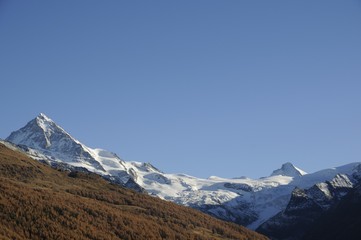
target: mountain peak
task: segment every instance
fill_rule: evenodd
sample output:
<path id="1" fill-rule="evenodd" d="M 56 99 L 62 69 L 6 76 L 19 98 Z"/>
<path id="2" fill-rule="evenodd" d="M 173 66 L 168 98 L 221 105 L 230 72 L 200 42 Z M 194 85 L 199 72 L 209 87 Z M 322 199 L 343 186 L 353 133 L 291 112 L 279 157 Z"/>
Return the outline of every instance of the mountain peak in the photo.
<path id="1" fill-rule="evenodd" d="M 37 149 L 49 149 L 54 141 L 54 136 L 57 136 L 57 138 L 65 137 L 69 137 L 71 136 L 67 133 L 52 120 L 43 113 L 40 113 L 37 117 L 28 122 L 24 127 L 16 131 L 12 132 L 6 140 L 14 143 L 28 146 Z"/>
<path id="2" fill-rule="evenodd" d="M 50 136 L 51 134 L 52 133 L 58 130 L 59 130 L 65 133 L 65 131 L 60 127 L 51 119 L 44 114 L 42 113 L 41 113 L 33 120 L 35 120 L 37 125 L 41 128 L 46 136 Z"/>
<path id="3" fill-rule="evenodd" d="M 105 171 L 101 165 L 95 158 L 99 157 L 92 150 L 75 139 L 61 127 L 43 113 L 40 113 L 37 117 L 28 122 L 25 126 L 16 131 L 12 132 L 6 139 L 8 141 L 18 145 L 23 145 L 33 149 L 48 157 L 53 161 L 57 161 L 59 160 L 68 163 L 73 163 L 77 166 L 86 166 L 101 171 Z M 114 157 L 116 161 L 120 161 L 119 157 Z"/>
<path id="4" fill-rule="evenodd" d="M 293 165 L 293 164 L 289 162 L 285 162 L 287 163 L 282 164 L 281 168 L 273 171 L 271 175 L 271 176 L 275 176 L 280 175 L 285 176 L 296 177 L 301 176 L 307 174 L 307 173 Z"/>
<path id="5" fill-rule="evenodd" d="M 51 122 L 53 122 L 50 118 L 43 113 L 39 113 L 39 114 L 36 118 L 36 119 L 43 120 Z"/>

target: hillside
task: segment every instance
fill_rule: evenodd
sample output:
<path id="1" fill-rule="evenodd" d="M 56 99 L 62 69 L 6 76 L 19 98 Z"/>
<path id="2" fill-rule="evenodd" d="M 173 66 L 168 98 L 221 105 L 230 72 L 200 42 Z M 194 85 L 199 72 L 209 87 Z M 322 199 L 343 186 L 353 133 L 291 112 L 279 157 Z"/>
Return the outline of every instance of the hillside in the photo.
<path id="1" fill-rule="evenodd" d="M 0 143 L 0 239 L 7 239 L 267 239 L 265 237 L 235 224 L 223 222 L 200 212 L 136 192 L 108 183 L 96 174 L 87 174 L 75 172 L 57 171 L 5 146 Z"/>

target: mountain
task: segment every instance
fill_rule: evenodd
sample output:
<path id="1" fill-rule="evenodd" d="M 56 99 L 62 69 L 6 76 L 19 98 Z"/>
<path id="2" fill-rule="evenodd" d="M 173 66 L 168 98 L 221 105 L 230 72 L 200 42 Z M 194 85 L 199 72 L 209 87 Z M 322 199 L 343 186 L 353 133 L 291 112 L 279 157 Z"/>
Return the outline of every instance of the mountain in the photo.
<path id="1" fill-rule="evenodd" d="M 101 149 L 92 149 L 79 142 L 44 114 L 40 114 L 22 128 L 12 133 L 6 140 L 16 144 L 24 150 L 31 157 L 55 167 L 67 170 L 74 170 L 86 172 L 93 172 L 112 182 L 133 188 L 139 191 L 145 190 L 149 194 L 178 204 L 192 207 L 223 220 L 230 221 L 255 229 L 273 217 L 287 208 L 295 188 L 302 189 L 308 189 L 316 184 L 333 180 L 338 173 L 349 177 L 356 173 L 360 163 L 353 163 L 334 168 L 326 169 L 313 173 L 306 173 L 291 163 L 286 163 L 276 170 L 270 176 L 257 179 L 251 179 L 246 177 L 230 179 L 222 178 L 214 176 L 207 179 L 203 179 L 183 174 L 174 174 L 164 173 L 149 163 L 133 162 L 128 162 L 121 159 L 115 154 Z"/>
<path id="2" fill-rule="evenodd" d="M 126 184 L 129 180 L 133 178 L 132 172 L 128 170 L 124 161 L 115 154 L 101 149 L 93 149 L 86 146 L 74 138 L 52 120 L 41 112 L 37 117 L 29 122 L 22 128 L 12 133 L 5 139 L 8 141 L 23 147 L 33 158 L 40 160 L 46 161 L 50 164 L 56 166 L 62 163 L 66 163 L 68 166 L 78 168 L 76 170 L 85 169 L 103 176 L 121 184 Z"/>
<path id="3" fill-rule="evenodd" d="M 0 239 L 96 239 L 250 239 L 266 239 L 266 237 L 237 225 L 221 221 L 195 210 L 181 206 L 124 188 L 101 179 L 98 174 L 56 170 L 29 158 L 15 147 L 6 143 L 0 145 Z"/>
<path id="4" fill-rule="evenodd" d="M 361 233 L 361 185 L 359 184 L 352 189 L 351 189 L 345 197 L 341 199 L 339 203 L 332 209 L 331 209 L 325 213 L 313 223 L 309 230 L 305 234 L 302 239 L 305 240 L 316 240 L 320 239 L 337 240 L 341 240 L 345 239 L 350 240 L 356 240 L 360 239 Z"/>
<path id="5" fill-rule="evenodd" d="M 282 240 L 280 239 L 295 240 L 302 239 L 304 236 L 320 217 L 338 204 L 342 200 L 345 195 L 353 189 L 354 185 L 359 181 L 351 176 L 343 174 L 337 174 L 332 180 L 316 184 L 310 188 L 306 189 L 295 188 L 292 192 L 290 201 L 285 209 L 265 222 L 257 228 L 257 232 L 264 234 L 274 240 Z"/>
<path id="6" fill-rule="evenodd" d="M 274 170 L 271 175 L 272 176 L 282 175 L 283 176 L 297 177 L 302 176 L 306 174 L 308 174 L 307 173 L 300 169 L 294 166 L 292 163 L 288 162 L 284 164 L 283 164 L 280 169 Z"/>

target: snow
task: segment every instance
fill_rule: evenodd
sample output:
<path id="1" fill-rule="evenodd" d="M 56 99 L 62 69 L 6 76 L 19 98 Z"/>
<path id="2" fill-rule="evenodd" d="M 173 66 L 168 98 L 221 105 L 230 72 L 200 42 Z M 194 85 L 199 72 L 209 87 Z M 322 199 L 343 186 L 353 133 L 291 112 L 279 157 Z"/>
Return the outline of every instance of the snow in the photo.
<path id="1" fill-rule="evenodd" d="M 133 162 L 125 162 L 114 153 L 101 149 L 94 149 L 84 145 L 74 138 L 44 114 L 40 114 L 37 118 L 31 121 L 24 127 L 10 135 L 7 140 L 16 144 L 22 144 L 29 147 L 28 154 L 38 160 L 46 159 L 47 161 L 64 162 L 72 166 L 81 167 L 101 175 L 115 177 L 124 183 L 131 178 L 150 194 L 183 205 L 195 207 L 214 206 L 208 213 L 221 214 L 223 218 L 229 216 L 229 220 L 234 220 L 236 215 L 248 214 L 256 219 L 247 226 L 253 230 L 265 221 L 285 208 L 295 187 L 308 188 L 317 183 L 331 180 L 338 174 L 352 174 L 360 163 L 354 163 L 309 174 L 296 167 L 291 163 L 286 163 L 272 173 L 271 176 L 258 179 L 253 179 L 245 177 L 228 179 L 215 176 L 204 179 L 182 174 L 170 174 L 164 173 L 149 163 Z M 340 180 L 334 184 L 346 184 Z M 327 191 L 324 188 L 320 185 L 321 191 Z"/>
<path id="2" fill-rule="evenodd" d="M 324 194 L 327 198 L 331 198 L 332 196 L 332 195 L 328 187 L 328 184 L 323 182 L 321 183 L 316 184 L 316 185 Z"/>
<path id="3" fill-rule="evenodd" d="M 292 163 L 288 162 L 284 164 L 283 164 L 281 168 L 274 171 L 273 172 L 271 175 L 272 176 L 280 175 L 294 177 L 302 176 L 307 174 L 306 172 L 294 166 Z"/>

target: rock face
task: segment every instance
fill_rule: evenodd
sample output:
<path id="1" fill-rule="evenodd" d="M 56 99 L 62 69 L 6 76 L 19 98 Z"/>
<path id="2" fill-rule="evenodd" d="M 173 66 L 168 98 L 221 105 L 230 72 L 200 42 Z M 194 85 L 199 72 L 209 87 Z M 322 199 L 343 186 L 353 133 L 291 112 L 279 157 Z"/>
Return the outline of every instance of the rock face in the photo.
<path id="1" fill-rule="evenodd" d="M 284 239 L 293 240 L 302 239 L 304 235 L 313 225 L 315 221 L 325 213 L 338 204 L 345 195 L 352 190 L 356 180 L 344 174 L 337 174 L 332 180 L 316 184 L 310 188 L 306 189 L 295 188 L 292 193 L 291 198 L 285 210 L 274 216 L 257 228 L 257 231 L 266 235 L 272 239 Z"/>
<path id="2" fill-rule="evenodd" d="M 350 190 L 348 194 L 332 209 L 328 211 L 315 221 L 308 232 L 303 236 L 302 240 L 317 240 L 321 239 L 340 240 L 346 239 L 349 240 L 356 240 L 360 239 L 361 233 L 361 185 L 359 184 L 353 188 L 355 189 Z"/>

